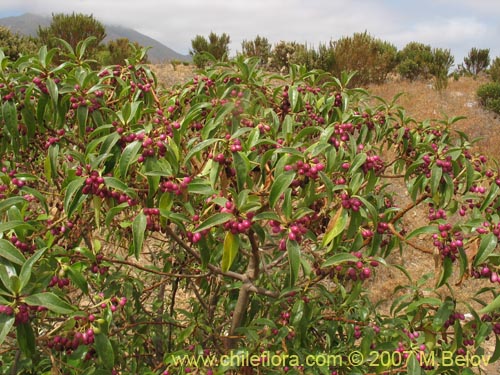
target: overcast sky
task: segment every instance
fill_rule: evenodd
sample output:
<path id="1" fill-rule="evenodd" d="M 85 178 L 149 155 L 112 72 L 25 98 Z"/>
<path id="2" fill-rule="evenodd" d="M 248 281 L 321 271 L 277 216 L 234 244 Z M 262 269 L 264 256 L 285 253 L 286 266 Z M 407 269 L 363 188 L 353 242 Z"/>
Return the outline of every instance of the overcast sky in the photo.
<path id="1" fill-rule="evenodd" d="M 0 17 L 22 14 L 28 12 L 45 15 L 62 12 L 79 12 L 93 15 L 104 23 L 130 27 L 158 40 L 178 52 L 185 54 L 189 53 L 191 39 L 198 34 L 207 35 L 212 31 L 219 33 L 226 32 L 231 36 L 231 54 L 241 51 L 241 41 L 252 39 L 257 35 L 266 36 L 273 44 L 281 40 L 305 42 L 313 46 L 366 30 L 372 35 L 395 44 L 399 49 L 412 40 L 451 50 L 458 64 L 472 47 L 490 48 L 490 57 L 500 56 L 500 0 L 278 0 L 57 0 L 0 0 Z"/>

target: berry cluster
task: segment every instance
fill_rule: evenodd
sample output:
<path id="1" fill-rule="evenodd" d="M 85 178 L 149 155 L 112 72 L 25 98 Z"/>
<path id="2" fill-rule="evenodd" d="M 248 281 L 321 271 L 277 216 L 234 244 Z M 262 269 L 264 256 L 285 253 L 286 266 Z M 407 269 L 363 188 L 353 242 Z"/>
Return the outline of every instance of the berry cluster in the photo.
<path id="1" fill-rule="evenodd" d="M 69 278 L 65 277 L 61 277 L 57 275 L 54 275 L 51 279 L 48 285 L 48 287 L 54 287 L 56 286 L 62 289 L 70 284 L 70 282 Z"/>
<path id="2" fill-rule="evenodd" d="M 335 124 L 334 128 L 334 132 L 329 141 L 334 147 L 338 149 L 341 145 L 341 144 L 349 141 L 351 134 L 352 136 L 357 128 L 351 123 L 342 123 L 340 124 Z"/>
<path id="3" fill-rule="evenodd" d="M 431 221 L 442 219 L 446 220 L 447 218 L 446 212 L 442 209 L 435 210 L 431 205 L 429 208 L 428 219 Z"/>
<path id="4" fill-rule="evenodd" d="M 345 192 L 341 194 L 341 202 L 342 206 L 346 209 L 350 209 L 356 212 L 359 211 L 360 207 L 363 205 L 361 201 L 357 198 L 353 197 L 351 197 L 346 193 Z"/>
<path id="5" fill-rule="evenodd" d="M 143 211 L 146 217 L 146 223 L 147 223 L 146 227 L 148 230 L 155 231 L 160 231 L 160 227 L 159 218 L 160 212 L 159 208 L 144 208 Z"/>
<path id="6" fill-rule="evenodd" d="M 164 181 L 160 183 L 160 190 L 164 192 L 167 192 L 172 193 L 176 195 L 182 195 L 183 192 L 187 190 L 189 184 L 192 180 L 193 179 L 189 176 L 185 176 L 187 177 L 183 177 L 182 181 L 178 182 L 173 178 L 168 179 L 167 181 Z"/>
<path id="7" fill-rule="evenodd" d="M 306 162 L 299 160 L 294 164 L 289 164 L 285 165 L 284 170 L 288 171 L 295 170 L 299 175 L 307 177 L 311 179 L 319 179 L 319 173 L 325 169 L 325 166 L 317 157 L 313 157 L 310 162 Z"/>
<path id="8" fill-rule="evenodd" d="M 447 257 L 454 261 L 458 256 L 459 248 L 463 248 L 463 239 L 464 241 L 463 233 L 459 231 L 452 233 L 452 225 L 448 223 L 449 224 L 439 224 L 438 229 L 440 233 L 438 234 L 433 234 L 433 244 L 439 249 L 442 259 Z"/>
<path id="9" fill-rule="evenodd" d="M 66 354 L 70 354 L 77 349 L 81 345 L 91 345 L 94 343 L 95 335 L 93 328 L 89 328 L 84 332 L 75 332 L 70 336 L 65 337 L 59 335 L 55 336 L 52 340 L 47 343 L 47 346 L 51 349 L 61 352 L 65 352 Z"/>
<path id="10" fill-rule="evenodd" d="M 21 241 L 16 235 L 12 235 L 10 238 L 10 242 L 18 249 L 23 253 L 28 254 L 32 254 L 36 251 L 37 247 L 34 243 L 29 243 Z"/>
<path id="11" fill-rule="evenodd" d="M 95 274 L 98 274 L 103 275 L 107 273 L 109 269 L 109 267 L 107 266 L 103 266 L 102 263 L 104 257 L 103 254 L 97 254 L 96 257 L 96 261 L 95 261 L 91 264 L 90 271 Z"/>
<path id="12" fill-rule="evenodd" d="M 490 282 L 493 283 L 500 283 L 500 276 L 496 271 L 492 270 L 487 266 L 489 265 L 484 265 L 482 266 L 481 266 L 476 269 L 471 270 L 471 275 L 475 278 L 489 278 Z"/>
<path id="13" fill-rule="evenodd" d="M 366 173 L 371 170 L 375 172 L 379 172 L 384 170 L 385 165 L 382 159 L 377 155 L 368 155 L 366 160 L 362 167 L 363 171 Z"/>
<path id="14" fill-rule="evenodd" d="M 221 213 L 229 213 L 235 215 L 235 219 L 230 220 L 224 223 L 223 226 L 225 230 L 229 231 L 233 234 L 237 234 L 246 233 L 250 228 L 252 224 L 252 220 L 254 216 L 254 212 L 248 212 L 245 218 L 239 216 L 236 207 L 232 201 L 228 200 L 223 207 L 219 208 Z"/>

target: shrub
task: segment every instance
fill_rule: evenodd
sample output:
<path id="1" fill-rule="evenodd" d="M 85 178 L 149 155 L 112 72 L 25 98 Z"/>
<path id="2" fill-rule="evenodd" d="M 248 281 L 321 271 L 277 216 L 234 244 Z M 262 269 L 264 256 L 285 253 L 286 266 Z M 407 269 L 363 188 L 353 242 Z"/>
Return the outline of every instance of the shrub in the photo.
<path id="1" fill-rule="evenodd" d="M 208 35 L 208 39 L 198 34 L 191 42 L 192 46 L 190 53 L 193 57 L 193 61 L 199 68 L 206 66 L 210 59 L 206 54 L 210 55 L 215 59 L 220 61 L 227 60 L 229 53 L 229 48 L 230 38 L 228 34 L 224 33 L 220 36 L 212 32 Z"/>
<path id="2" fill-rule="evenodd" d="M 97 20 L 92 16 L 74 12 L 70 15 L 61 13 L 52 15 L 52 20 L 50 25 L 46 27 L 39 27 L 38 32 L 38 37 L 42 44 L 46 45 L 50 48 L 58 47 L 61 43 L 56 39 L 61 39 L 68 43 L 74 51 L 79 43 L 88 38 L 95 38 L 94 42 L 86 44 L 86 57 L 90 58 L 94 58 L 99 50 L 100 46 L 106 35 L 105 28 L 102 23 Z"/>
<path id="3" fill-rule="evenodd" d="M 380 83 L 384 81 L 389 73 L 395 68 L 397 51 L 396 47 L 389 43 L 373 37 L 366 32 L 362 33 L 356 33 L 350 37 L 344 37 L 331 43 L 334 58 L 335 56 L 335 68 L 333 73 L 338 76 L 344 71 L 356 71 L 357 73 L 351 82 L 354 85 L 364 85 L 368 83 Z"/>
<path id="4" fill-rule="evenodd" d="M 0 47 L 8 58 L 12 60 L 17 60 L 20 56 L 24 55 L 28 55 L 34 53 L 38 50 L 38 46 L 37 42 L 33 38 L 21 36 L 21 35 L 12 33 L 7 27 L 0 26 Z"/>
<path id="5" fill-rule="evenodd" d="M 99 61 L 105 65 L 121 65 L 125 64 L 128 57 L 135 55 L 135 51 L 141 50 L 143 47 L 136 42 L 132 43 L 128 38 L 120 38 L 113 40 L 109 41 L 103 48 L 104 55 Z M 148 63 L 147 55 L 145 55 L 143 59 L 142 63 Z"/>
<path id="6" fill-rule="evenodd" d="M 276 44 L 273 48 L 271 57 L 270 66 L 276 70 L 282 71 L 286 68 L 288 68 L 292 60 L 293 55 L 298 47 L 298 43 L 292 42 L 281 41 Z"/>
<path id="7" fill-rule="evenodd" d="M 496 57 L 492 62 L 489 69 L 488 70 L 489 75 L 492 80 L 496 82 L 500 82 L 500 58 L 498 57 Z"/>
<path id="8" fill-rule="evenodd" d="M 464 356 L 484 352 L 485 345 L 499 345 L 500 324 L 498 287 L 499 171 L 490 168 L 485 157 L 474 152 L 466 135 L 454 132 L 453 121 L 413 123 L 396 104 L 377 102 L 365 91 L 348 89 L 350 75 L 335 77 L 293 65 L 281 80 L 259 68 L 259 59 L 241 59 L 208 67 L 182 87 L 161 91 L 148 67 L 140 64 L 144 52 L 128 59 L 128 66 L 96 70 L 74 56 L 55 68 L 50 61 L 55 52 L 44 48 L 34 58 L 14 63 L 2 59 L 0 165 L 0 358 L 3 373 L 39 373 L 92 374 L 253 373 L 253 366 L 269 374 L 383 373 L 387 371 L 417 374 L 470 373 L 472 365 L 464 365 Z M 411 276 L 405 266 L 392 266 L 386 260 L 394 250 L 405 255 L 409 247 L 437 256 L 435 283 L 425 282 L 433 274 Z M 390 269 L 409 277 L 389 297 L 390 310 L 382 312 L 368 294 L 375 273 L 383 278 Z M 465 284 L 469 277 L 484 278 L 485 285 L 469 298 L 454 292 L 453 273 Z M 424 213 L 423 221 L 414 223 L 414 212 Z"/>
<path id="9" fill-rule="evenodd" d="M 477 94 L 481 104 L 486 108 L 496 113 L 500 114 L 500 82 L 492 82 L 480 86 L 478 89 Z"/>
<path id="10" fill-rule="evenodd" d="M 446 88 L 448 83 L 448 75 L 451 68 L 454 62 L 454 58 L 451 54 L 450 50 L 446 49 L 439 48 L 435 48 L 432 52 L 432 61 L 429 70 L 430 74 L 434 77 L 434 86 L 436 90 L 441 90 Z"/>
<path id="11" fill-rule="evenodd" d="M 464 68 L 466 71 L 474 76 L 476 76 L 487 68 L 490 63 L 490 59 L 489 55 L 490 49 L 481 49 L 473 48 L 469 51 L 468 56 L 464 57 Z"/>
<path id="12" fill-rule="evenodd" d="M 258 57 L 260 60 L 262 65 L 267 65 L 271 56 L 272 47 L 267 38 L 257 35 L 255 39 L 250 41 L 244 40 L 242 43 L 242 55 L 248 57 Z"/>
<path id="13" fill-rule="evenodd" d="M 430 77 L 430 71 L 433 58 L 432 50 L 431 46 L 416 42 L 409 42 L 402 50 L 398 52 L 398 61 L 397 70 L 401 77 L 412 81 L 418 79 L 426 79 Z"/>

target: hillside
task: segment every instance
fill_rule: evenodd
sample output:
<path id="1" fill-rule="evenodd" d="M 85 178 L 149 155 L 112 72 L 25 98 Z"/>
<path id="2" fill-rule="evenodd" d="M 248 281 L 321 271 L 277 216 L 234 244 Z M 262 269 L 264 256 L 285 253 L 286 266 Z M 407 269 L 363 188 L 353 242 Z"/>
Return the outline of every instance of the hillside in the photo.
<path id="1" fill-rule="evenodd" d="M 190 61 L 192 57 L 178 53 L 154 39 L 149 37 L 130 28 L 113 25 L 105 25 L 107 36 L 104 42 L 121 38 L 128 38 L 131 42 L 136 42 L 143 46 L 148 46 L 152 48 L 148 51 L 149 60 L 154 63 L 158 63 L 173 60 Z M 28 13 L 18 16 L 0 18 L 0 25 L 8 27 L 14 32 L 24 35 L 36 36 L 39 25 L 43 27 L 50 25 L 50 17 L 46 17 Z"/>

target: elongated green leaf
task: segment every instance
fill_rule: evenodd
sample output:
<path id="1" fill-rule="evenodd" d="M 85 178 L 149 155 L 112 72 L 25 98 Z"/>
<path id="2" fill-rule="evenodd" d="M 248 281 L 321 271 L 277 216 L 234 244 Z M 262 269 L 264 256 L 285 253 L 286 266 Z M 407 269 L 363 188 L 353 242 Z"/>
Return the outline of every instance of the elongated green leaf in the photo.
<path id="1" fill-rule="evenodd" d="M 358 258 L 352 254 L 348 253 L 338 253 L 328 258 L 322 265 L 322 267 L 329 267 L 334 265 L 338 265 L 347 262 L 355 262 L 359 260 L 359 258 Z"/>
<path id="2" fill-rule="evenodd" d="M 51 78 L 47 78 L 46 83 L 49 93 L 50 96 L 53 102 L 55 107 L 57 106 L 59 92 L 58 94 L 58 88 L 55 82 Z"/>
<path id="3" fill-rule="evenodd" d="M 487 260 L 487 259 L 496 248 L 498 242 L 498 238 L 492 233 L 488 233 L 482 237 L 478 251 L 474 260 L 474 266 L 477 266 Z"/>
<path id="4" fill-rule="evenodd" d="M 31 277 L 33 265 L 38 261 L 48 248 L 43 248 L 39 250 L 26 261 L 23 265 L 21 269 L 19 277 L 20 279 L 20 290 L 22 290 L 28 283 Z"/>
<path id="5" fill-rule="evenodd" d="M 500 294 L 498 295 L 497 295 L 495 299 L 490 303 L 478 312 L 481 314 L 486 314 L 495 311 L 499 311 L 500 309 Z"/>
<path id="6" fill-rule="evenodd" d="M 12 230 L 35 230 L 35 228 L 30 224 L 23 221 L 16 220 L 12 220 L 4 223 L 0 223 L 0 233 Z"/>
<path id="7" fill-rule="evenodd" d="M 88 294 L 88 286 L 87 282 L 80 271 L 80 270 L 75 267 L 75 265 L 70 266 L 72 267 L 68 267 L 68 275 L 71 280 L 80 290 L 86 294 Z"/>
<path id="8" fill-rule="evenodd" d="M 347 225 L 348 219 L 349 217 L 347 212 L 341 207 L 331 219 L 326 230 L 322 243 L 323 247 L 328 245 L 331 242 L 339 235 L 343 232 Z"/>
<path id="9" fill-rule="evenodd" d="M 426 226 L 420 227 L 414 230 L 409 234 L 408 233 L 407 239 L 410 239 L 416 236 L 424 234 L 430 234 L 439 233 L 439 230 L 437 226 L 435 225 L 428 225 L 430 226 Z"/>
<path id="10" fill-rule="evenodd" d="M 289 261 L 289 273 L 290 271 L 289 280 L 289 287 L 293 287 L 295 284 L 298 278 L 299 271 L 301 259 L 300 248 L 296 241 L 287 240 L 287 253 Z"/>
<path id="11" fill-rule="evenodd" d="M 137 155 L 141 147 L 141 143 L 135 141 L 128 144 L 123 151 L 120 158 L 119 165 L 119 174 L 120 178 L 124 179 L 127 174 L 129 168 L 132 163 Z"/>
<path id="12" fill-rule="evenodd" d="M 361 154 L 357 154 L 353 161 L 351 166 L 349 170 L 350 173 L 352 174 L 358 170 L 366 161 L 367 157 L 367 154 L 365 153 L 359 153 Z"/>
<path id="13" fill-rule="evenodd" d="M 10 101 L 5 101 L 2 107 L 2 114 L 6 129 L 12 138 L 17 142 L 18 135 L 17 112 L 16 107 L 14 103 Z"/>
<path id="14" fill-rule="evenodd" d="M 15 320 L 15 316 L 9 316 L 2 314 L 0 314 L 0 347 L 5 339 L 5 338 L 12 328 L 14 324 Z"/>
<path id="15" fill-rule="evenodd" d="M 24 297 L 24 302 L 31 306 L 41 306 L 45 307 L 49 310 L 59 314 L 69 314 L 74 312 L 75 308 L 53 293 L 49 292 L 44 293 L 39 293 Z"/>
<path id="16" fill-rule="evenodd" d="M 443 326 L 450 316 L 450 314 L 454 311 L 455 307 L 455 305 L 452 300 L 453 299 L 447 298 L 442 304 L 439 308 L 437 312 L 435 313 L 432 325 L 434 330 L 441 330 Z"/>
<path id="17" fill-rule="evenodd" d="M 205 220 L 198 228 L 197 227 L 195 232 L 199 232 L 212 227 L 218 225 L 222 224 L 230 220 L 233 216 L 232 214 L 226 213 L 218 213 Z"/>
<path id="18" fill-rule="evenodd" d="M 438 190 L 441 181 L 442 173 L 442 168 L 438 166 L 434 166 L 432 169 L 431 174 L 431 181 L 430 179 L 431 191 L 432 195 L 435 195 Z"/>
<path id="19" fill-rule="evenodd" d="M 87 106 L 85 105 L 83 106 L 79 106 L 77 110 L 77 117 L 79 133 L 80 137 L 84 137 L 86 131 L 88 115 L 89 111 Z"/>
<path id="20" fill-rule="evenodd" d="M 17 265 L 22 265 L 24 264 L 26 260 L 22 253 L 13 245 L 8 241 L 4 239 L 0 239 L 0 257 L 2 257 Z"/>
<path id="21" fill-rule="evenodd" d="M 273 183 L 270 191 L 269 200 L 271 207 L 274 207 L 281 196 L 289 186 L 295 177 L 295 172 L 285 172 L 277 177 Z"/>
<path id="22" fill-rule="evenodd" d="M 101 333 L 95 335 L 95 349 L 102 365 L 106 368 L 110 370 L 114 367 L 115 358 L 113 348 L 109 339 L 105 334 Z"/>
<path id="23" fill-rule="evenodd" d="M 442 269 L 440 277 L 436 286 L 438 288 L 444 285 L 447 281 L 451 275 L 453 271 L 453 266 L 452 261 L 450 258 L 446 257 L 443 262 L 442 267 Z"/>
<path id="24" fill-rule="evenodd" d="M 139 259 L 139 256 L 142 249 L 147 222 L 145 214 L 141 211 L 136 217 L 133 222 L 132 226 L 133 238 L 133 252 L 136 258 Z"/>
<path id="25" fill-rule="evenodd" d="M 227 232 L 224 240 L 223 251 L 221 266 L 223 273 L 229 270 L 238 252 L 239 248 L 239 239 L 238 235 L 234 235 L 230 232 Z"/>
<path id="26" fill-rule="evenodd" d="M 71 217 L 73 213 L 77 208 L 77 206 L 75 206 L 75 202 L 78 202 L 78 199 L 75 198 L 77 194 L 80 190 L 85 181 L 85 177 L 78 177 L 69 183 L 66 188 L 63 205 L 66 213 L 68 217 Z"/>
<path id="27" fill-rule="evenodd" d="M 440 306 L 442 302 L 440 299 L 431 297 L 425 297 L 411 303 L 407 308 L 406 312 L 409 313 L 413 311 L 419 307 L 425 304 L 432 306 Z"/>
<path id="28" fill-rule="evenodd" d="M 26 357 L 31 358 L 35 353 L 36 349 L 35 338 L 33 330 L 30 323 L 23 323 L 16 326 L 16 334 L 18 345 L 22 352 Z"/>
<path id="29" fill-rule="evenodd" d="M 185 158 L 185 163 L 189 163 L 189 160 L 197 153 L 203 150 L 213 144 L 217 142 L 221 141 L 221 139 L 215 138 L 210 138 L 208 139 L 203 141 L 199 143 L 191 149 L 188 153 Z"/>

